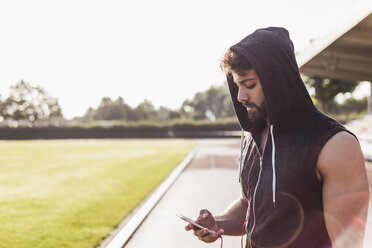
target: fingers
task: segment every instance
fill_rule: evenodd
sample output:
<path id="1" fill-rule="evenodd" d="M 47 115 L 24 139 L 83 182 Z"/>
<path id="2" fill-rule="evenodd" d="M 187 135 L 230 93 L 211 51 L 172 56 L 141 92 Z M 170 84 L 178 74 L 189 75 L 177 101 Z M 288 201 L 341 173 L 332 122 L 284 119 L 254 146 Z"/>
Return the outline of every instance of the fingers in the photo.
<path id="1" fill-rule="evenodd" d="M 213 216 L 208 210 L 204 209 L 202 209 L 196 221 L 196 223 L 197 223 L 207 228 L 214 230 L 216 230 L 216 224 Z"/>
<path id="2" fill-rule="evenodd" d="M 224 229 L 220 229 L 217 231 L 217 235 L 220 236 L 224 234 Z"/>
<path id="3" fill-rule="evenodd" d="M 200 237 L 203 237 L 208 235 L 209 233 L 208 229 L 204 228 L 202 229 L 194 229 L 194 235 L 198 237 L 200 240 Z"/>
<path id="4" fill-rule="evenodd" d="M 190 224 L 189 224 L 185 226 L 185 230 L 188 231 L 189 231 L 195 228 L 194 225 Z"/>
<path id="5" fill-rule="evenodd" d="M 209 230 L 205 228 L 197 230 L 194 230 L 194 235 L 198 237 L 198 239 L 204 242 L 209 243 L 215 242 L 224 232 L 224 230 L 222 229 L 220 229 L 216 232 L 209 232 Z"/>
<path id="6" fill-rule="evenodd" d="M 205 218 L 209 215 L 207 214 L 210 214 L 208 210 L 207 209 L 204 209 L 200 210 L 199 214 L 199 218 Z"/>
<path id="7" fill-rule="evenodd" d="M 212 216 L 212 214 L 206 209 L 202 209 L 202 211 L 201 209 L 198 217 L 197 220 L 201 220 L 207 218 L 208 216 Z"/>
<path id="8" fill-rule="evenodd" d="M 199 214 L 198 219 L 197 217 L 196 222 L 198 224 L 189 224 L 185 226 L 185 230 L 188 231 L 193 230 L 195 236 L 199 238 L 198 239 L 207 243 L 210 243 L 215 241 L 224 233 L 224 229 L 219 229 L 212 214 L 207 210 L 206 209 L 202 209 Z M 198 225 L 199 225 L 206 227 L 201 229 Z M 208 231 L 211 230 L 213 231 Z"/>

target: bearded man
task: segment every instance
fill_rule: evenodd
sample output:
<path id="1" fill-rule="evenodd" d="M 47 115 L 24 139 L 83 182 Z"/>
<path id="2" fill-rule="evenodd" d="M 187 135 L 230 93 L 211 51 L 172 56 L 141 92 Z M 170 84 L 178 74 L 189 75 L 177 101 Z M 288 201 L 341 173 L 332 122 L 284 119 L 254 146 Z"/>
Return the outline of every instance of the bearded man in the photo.
<path id="1" fill-rule="evenodd" d="M 358 141 L 353 133 L 347 130 L 339 123 L 316 109 L 300 76 L 294 52 L 294 48 L 287 30 L 283 28 L 272 27 L 257 30 L 227 50 L 222 63 L 227 79 L 235 111 L 242 129 L 242 143 L 240 167 L 241 196 L 223 213 L 214 217 L 208 210 L 202 210 L 196 222 L 206 227 L 200 230 L 191 224 L 186 226 L 186 230 L 194 230 L 194 234 L 203 242 L 214 242 L 221 235 L 247 235 L 246 247 L 285 247 L 308 248 L 343 247 L 362 247 L 369 199 L 368 184 L 363 156 Z M 208 229 L 216 231 L 211 234 Z"/>

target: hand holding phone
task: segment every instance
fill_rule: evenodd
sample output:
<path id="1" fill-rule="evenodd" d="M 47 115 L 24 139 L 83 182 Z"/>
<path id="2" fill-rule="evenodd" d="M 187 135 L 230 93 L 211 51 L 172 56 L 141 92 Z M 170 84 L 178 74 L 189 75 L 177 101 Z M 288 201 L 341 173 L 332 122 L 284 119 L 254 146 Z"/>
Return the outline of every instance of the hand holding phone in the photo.
<path id="1" fill-rule="evenodd" d="M 211 233 L 216 233 L 215 231 L 203 226 L 188 218 L 180 214 L 176 214 L 178 217 L 187 222 L 193 225 L 198 228 L 203 229 L 209 229 L 207 230 Z"/>

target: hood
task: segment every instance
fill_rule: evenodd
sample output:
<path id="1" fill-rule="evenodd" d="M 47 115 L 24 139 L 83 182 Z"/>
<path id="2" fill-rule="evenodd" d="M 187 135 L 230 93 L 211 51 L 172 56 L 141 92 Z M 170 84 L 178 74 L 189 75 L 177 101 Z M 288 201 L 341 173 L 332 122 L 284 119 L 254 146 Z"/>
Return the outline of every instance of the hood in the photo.
<path id="1" fill-rule="evenodd" d="M 295 56 L 293 44 L 286 29 L 278 27 L 268 27 L 270 28 L 259 29 L 246 37 L 238 43 L 229 49 L 240 54 L 249 62 L 258 75 L 266 101 L 268 115 L 270 119 L 270 125 L 275 126 L 276 132 L 284 132 L 293 128 L 301 122 L 308 116 L 316 110 L 309 94 L 301 78 Z M 254 132 L 260 132 L 266 125 L 264 121 L 261 123 L 251 123 L 247 117 L 247 110 L 237 99 L 238 87 L 234 82 L 232 77 L 227 74 L 227 79 L 235 111 L 241 126 L 244 131 L 250 131 L 254 127 Z"/>

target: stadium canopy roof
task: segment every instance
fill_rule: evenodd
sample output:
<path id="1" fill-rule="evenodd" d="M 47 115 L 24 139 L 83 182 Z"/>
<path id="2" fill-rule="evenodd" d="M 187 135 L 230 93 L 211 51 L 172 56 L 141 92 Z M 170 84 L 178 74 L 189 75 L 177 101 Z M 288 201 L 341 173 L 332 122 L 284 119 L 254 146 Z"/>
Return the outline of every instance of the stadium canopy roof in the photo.
<path id="1" fill-rule="evenodd" d="M 331 78 L 336 78 L 357 81 L 368 81 L 372 82 L 372 0 L 362 1 L 356 10 L 349 16 L 345 17 L 344 21 L 336 28 L 324 37 L 314 40 L 309 47 L 300 51 L 296 54 L 297 60 L 301 73 L 310 76 L 317 76 Z"/>

